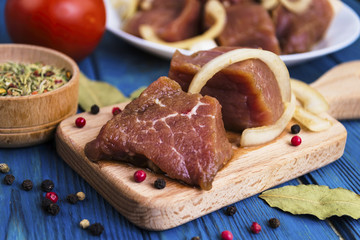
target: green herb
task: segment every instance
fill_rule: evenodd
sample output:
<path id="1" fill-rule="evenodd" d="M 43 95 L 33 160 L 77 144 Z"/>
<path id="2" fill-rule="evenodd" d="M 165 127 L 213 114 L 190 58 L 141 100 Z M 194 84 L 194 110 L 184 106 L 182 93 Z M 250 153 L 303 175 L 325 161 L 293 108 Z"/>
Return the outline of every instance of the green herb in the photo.
<path id="1" fill-rule="evenodd" d="M 277 207 L 284 211 L 294 214 L 310 214 L 315 216 L 322 220 L 332 216 L 341 216 L 346 215 L 356 219 L 360 219 L 360 195 L 348 190 L 342 188 L 330 189 L 326 186 L 310 185 L 299 185 L 297 186 L 287 186 L 280 188 L 269 190 L 262 193 L 259 197 L 263 199 L 272 207 Z"/>
<path id="2" fill-rule="evenodd" d="M 128 99 L 115 87 L 105 82 L 97 81 L 93 81 L 87 78 L 84 74 L 80 74 L 79 89 L 79 104 L 82 109 L 87 112 L 91 110 L 91 106 L 95 104 L 100 107 L 111 105 L 118 103 L 127 101 Z"/>
<path id="3" fill-rule="evenodd" d="M 129 101 L 139 96 L 141 92 L 146 88 L 142 87 L 134 91 L 130 96 L 130 98 L 128 98 L 120 91 L 114 86 L 108 83 L 100 81 L 95 81 L 88 79 L 85 75 L 81 73 L 80 75 L 79 88 L 79 104 L 81 108 L 85 111 L 90 111 L 93 105 L 97 105 L 98 107 L 102 107 L 116 104 L 124 102 Z"/>
<path id="4" fill-rule="evenodd" d="M 0 96 L 21 96 L 32 95 L 46 92 L 54 90 L 62 86 L 71 79 L 71 73 L 65 69 L 60 69 L 53 66 L 47 65 L 40 63 L 27 64 L 19 63 L 8 62 L 0 65 Z"/>

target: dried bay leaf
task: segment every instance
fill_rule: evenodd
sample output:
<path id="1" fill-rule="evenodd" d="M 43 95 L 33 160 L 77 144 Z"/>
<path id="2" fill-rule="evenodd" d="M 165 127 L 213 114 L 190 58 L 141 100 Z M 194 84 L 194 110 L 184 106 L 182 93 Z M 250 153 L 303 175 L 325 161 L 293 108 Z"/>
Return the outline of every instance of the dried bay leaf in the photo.
<path id="1" fill-rule="evenodd" d="M 140 96 L 140 94 L 147 88 L 144 86 L 142 87 L 141 87 L 134 91 L 130 94 L 130 99 L 134 99 Z"/>
<path id="2" fill-rule="evenodd" d="M 356 219 L 360 219 L 360 195 L 357 194 L 349 190 L 342 188 L 330 189 L 326 186 L 312 185 L 300 185 L 296 186 L 287 186 L 275 189 L 268 190 L 259 195 L 259 197 L 266 201 L 271 207 L 277 207 L 284 211 L 294 214 L 310 214 L 315 216 L 322 220 L 332 216 L 341 216 L 346 215 Z"/>
<path id="3" fill-rule="evenodd" d="M 105 82 L 97 81 L 93 81 L 89 79 L 83 74 L 81 72 L 79 82 L 79 99 L 78 101 L 81 108 L 85 111 L 90 111 L 92 105 L 96 104 L 100 107 L 102 107 L 124 102 L 129 100 L 129 98 L 125 97 L 124 94 L 115 87 Z"/>

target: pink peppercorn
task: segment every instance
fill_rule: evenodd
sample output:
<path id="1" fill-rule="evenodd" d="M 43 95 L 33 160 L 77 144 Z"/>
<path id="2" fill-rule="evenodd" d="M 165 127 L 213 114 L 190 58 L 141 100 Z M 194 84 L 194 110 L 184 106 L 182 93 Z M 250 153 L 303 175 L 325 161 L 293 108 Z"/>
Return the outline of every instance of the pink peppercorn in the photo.
<path id="1" fill-rule="evenodd" d="M 225 240 L 233 240 L 233 235 L 230 231 L 226 230 L 222 232 L 221 235 L 222 239 Z"/>
<path id="2" fill-rule="evenodd" d="M 114 116 L 120 113 L 121 113 L 121 109 L 119 107 L 115 107 L 112 109 L 112 113 Z"/>
<path id="3" fill-rule="evenodd" d="M 75 121 L 75 125 L 79 128 L 81 128 L 85 126 L 86 122 L 86 120 L 82 117 L 78 117 Z"/>
<path id="4" fill-rule="evenodd" d="M 47 192 L 45 196 L 45 198 L 49 199 L 50 200 L 54 203 L 56 203 L 58 200 L 58 195 L 54 192 Z"/>
<path id="5" fill-rule="evenodd" d="M 139 170 L 134 173 L 134 178 L 135 182 L 139 182 L 137 183 L 143 182 L 146 178 L 146 174 L 143 170 Z"/>
<path id="6" fill-rule="evenodd" d="M 294 146 L 299 146 L 301 144 L 302 140 L 299 136 L 293 136 L 291 139 L 291 144 Z"/>
<path id="7" fill-rule="evenodd" d="M 253 233 L 257 234 L 261 231 L 261 227 L 257 222 L 253 222 L 251 226 L 251 228 L 250 228 Z"/>

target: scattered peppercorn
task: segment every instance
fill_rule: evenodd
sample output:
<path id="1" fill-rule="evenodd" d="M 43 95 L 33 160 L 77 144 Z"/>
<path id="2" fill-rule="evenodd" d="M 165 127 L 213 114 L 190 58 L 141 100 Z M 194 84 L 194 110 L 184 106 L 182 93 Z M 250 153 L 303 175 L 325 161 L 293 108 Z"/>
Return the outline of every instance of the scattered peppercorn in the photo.
<path id="1" fill-rule="evenodd" d="M 30 191 L 33 187 L 33 185 L 32 181 L 27 179 L 28 180 L 24 180 L 22 183 L 22 188 L 26 191 Z"/>
<path id="2" fill-rule="evenodd" d="M 8 173 L 10 170 L 9 166 L 5 163 L 0 163 L 0 172 L 3 173 Z"/>
<path id="3" fill-rule="evenodd" d="M 99 106 L 95 104 L 91 106 L 91 113 L 94 114 L 98 114 L 100 109 L 99 110 Z"/>
<path id="4" fill-rule="evenodd" d="M 222 239 L 225 240 L 233 240 L 233 235 L 230 231 L 226 230 L 222 232 L 221 235 Z"/>
<path id="5" fill-rule="evenodd" d="M 53 203 L 51 200 L 47 198 L 43 198 L 41 203 L 41 207 L 46 211 L 47 211 L 47 209 L 50 205 L 51 204 Z"/>
<path id="6" fill-rule="evenodd" d="M 192 237 L 191 240 L 200 240 L 200 237 L 198 236 L 194 236 L 196 237 Z"/>
<path id="7" fill-rule="evenodd" d="M 297 124 L 295 124 L 291 126 L 291 133 L 294 134 L 298 134 L 299 133 L 301 129 L 299 125 Z"/>
<path id="8" fill-rule="evenodd" d="M 166 182 L 163 178 L 159 178 L 157 179 L 156 179 L 154 183 L 154 187 L 158 189 L 162 189 L 166 187 Z"/>
<path id="9" fill-rule="evenodd" d="M 114 116 L 120 113 L 121 113 L 121 109 L 119 107 L 115 107 L 112 109 L 112 113 Z"/>
<path id="10" fill-rule="evenodd" d="M 50 200 L 54 203 L 56 203 L 58 200 L 58 195 L 54 192 L 48 192 L 47 194 L 46 192 L 45 198 L 51 199 Z"/>
<path id="11" fill-rule="evenodd" d="M 4 183 L 8 185 L 12 185 L 15 179 L 15 177 L 13 175 L 9 174 L 5 176 L 4 179 Z"/>
<path id="12" fill-rule="evenodd" d="M 81 128 L 85 126 L 86 122 L 85 118 L 81 117 L 78 117 L 75 121 L 75 125 L 79 128 Z"/>
<path id="13" fill-rule="evenodd" d="M 301 144 L 302 140 L 299 136 L 293 136 L 291 139 L 291 144 L 294 146 L 299 146 Z"/>
<path id="14" fill-rule="evenodd" d="M 77 203 L 78 199 L 78 197 L 74 194 L 69 194 L 66 198 L 69 203 L 73 204 Z"/>
<path id="15" fill-rule="evenodd" d="M 88 228 L 88 229 L 92 235 L 97 236 L 101 235 L 104 229 L 104 227 L 99 223 L 95 223 L 91 225 Z"/>
<path id="16" fill-rule="evenodd" d="M 280 220 L 276 218 L 272 218 L 269 220 L 269 224 L 271 228 L 278 228 L 280 225 Z"/>
<path id="17" fill-rule="evenodd" d="M 146 178 L 146 174 L 143 170 L 139 170 L 134 173 L 134 178 L 135 182 L 139 182 L 137 183 L 143 182 Z"/>
<path id="18" fill-rule="evenodd" d="M 52 181 L 48 179 L 44 180 L 41 184 L 41 187 L 42 191 L 47 192 L 51 192 L 53 190 L 54 186 L 54 185 L 53 181 Z"/>
<path id="19" fill-rule="evenodd" d="M 257 234 L 261 231 L 261 227 L 257 222 L 253 222 L 251 226 L 251 228 L 250 228 L 253 233 Z"/>
<path id="20" fill-rule="evenodd" d="M 82 229 L 85 229 L 89 227 L 90 226 L 90 222 L 86 219 L 84 219 L 79 223 L 81 224 L 79 224 Z"/>
<path id="21" fill-rule="evenodd" d="M 52 203 L 47 207 L 46 211 L 47 209 L 47 212 L 54 216 L 58 214 L 60 210 L 60 208 L 56 203 Z"/>
<path id="22" fill-rule="evenodd" d="M 77 192 L 79 193 L 76 193 L 77 198 L 79 199 L 77 200 L 83 201 L 85 198 L 85 193 L 81 192 Z"/>
<path id="23" fill-rule="evenodd" d="M 230 206 L 228 207 L 227 208 L 225 212 L 227 214 L 225 215 L 232 216 L 237 212 L 237 208 L 234 206 Z"/>

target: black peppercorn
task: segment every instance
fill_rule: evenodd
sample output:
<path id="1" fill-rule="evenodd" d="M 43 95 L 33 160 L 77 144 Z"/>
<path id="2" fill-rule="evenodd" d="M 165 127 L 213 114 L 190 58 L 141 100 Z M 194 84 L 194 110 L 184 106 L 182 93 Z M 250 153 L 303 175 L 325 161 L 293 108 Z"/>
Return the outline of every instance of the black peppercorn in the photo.
<path id="1" fill-rule="evenodd" d="M 269 221 L 269 224 L 271 228 L 276 228 L 280 226 L 280 222 L 279 219 L 275 218 L 271 218 Z"/>
<path id="2" fill-rule="evenodd" d="M 8 185 L 12 185 L 15 179 L 15 177 L 13 175 L 9 174 L 5 176 L 4 179 L 4 183 Z"/>
<path id="3" fill-rule="evenodd" d="M 24 180 L 22 183 L 22 187 L 25 191 L 29 191 L 33 188 L 33 184 L 31 180 Z"/>
<path id="4" fill-rule="evenodd" d="M 43 198 L 41 204 L 42 208 L 47 211 L 47 210 L 50 205 L 50 204 L 54 203 L 49 199 L 47 198 Z"/>
<path id="5" fill-rule="evenodd" d="M 99 112 L 99 107 L 95 104 L 91 106 L 91 113 L 94 114 L 98 114 Z"/>
<path id="6" fill-rule="evenodd" d="M 42 191 L 47 192 L 49 192 L 53 190 L 54 186 L 54 185 L 53 181 L 52 181 L 48 179 L 44 180 L 41 184 L 41 187 Z"/>
<path id="7" fill-rule="evenodd" d="M 156 179 L 154 183 L 154 187 L 158 189 L 162 189 L 166 187 L 166 181 L 164 179 L 160 178 Z"/>
<path id="8" fill-rule="evenodd" d="M 196 237 L 192 237 L 191 240 L 200 240 L 200 237 L 198 236 L 194 236 Z"/>
<path id="9" fill-rule="evenodd" d="M 47 207 L 46 211 L 47 209 L 47 212 L 54 216 L 58 214 L 60 210 L 60 208 L 56 203 L 52 203 Z"/>
<path id="10" fill-rule="evenodd" d="M 237 208 L 234 206 L 230 206 L 228 207 L 227 208 L 225 212 L 227 214 L 225 215 L 232 216 L 237 212 Z"/>
<path id="11" fill-rule="evenodd" d="M 95 223 L 91 225 L 88 228 L 88 229 L 92 235 L 97 236 L 101 235 L 104 229 L 104 227 L 99 223 Z"/>
<path id="12" fill-rule="evenodd" d="M 298 134 L 299 133 L 301 129 L 299 125 L 297 124 L 295 124 L 291 126 L 291 133 L 294 134 Z"/>
<path id="13" fill-rule="evenodd" d="M 69 194 L 66 198 L 69 203 L 73 204 L 77 203 L 78 199 L 77 195 L 75 194 Z"/>

